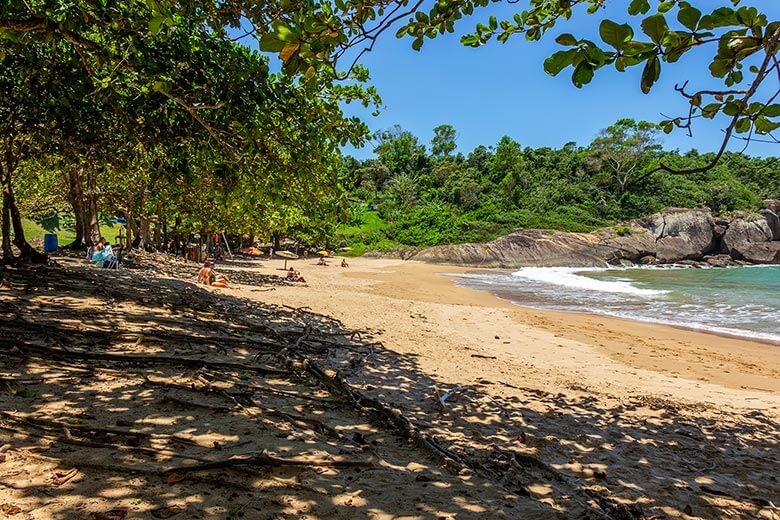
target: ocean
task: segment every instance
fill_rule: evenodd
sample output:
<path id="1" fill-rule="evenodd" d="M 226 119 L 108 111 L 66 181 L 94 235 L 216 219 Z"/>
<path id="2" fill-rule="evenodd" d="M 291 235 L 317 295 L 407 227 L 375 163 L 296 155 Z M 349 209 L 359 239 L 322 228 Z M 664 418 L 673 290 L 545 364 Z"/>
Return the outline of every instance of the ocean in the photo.
<path id="1" fill-rule="evenodd" d="M 482 273 L 456 275 L 460 286 L 488 291 L 499 297 L 523 306 L 561 310 L 586 312 L 642 321 L 660 323 L 780 344 L 780 266 L 758 266 L 702 269 L 671 266 L 666 267 L 604 268 L 524 268 L 514 271 L 493 270 Z"/>

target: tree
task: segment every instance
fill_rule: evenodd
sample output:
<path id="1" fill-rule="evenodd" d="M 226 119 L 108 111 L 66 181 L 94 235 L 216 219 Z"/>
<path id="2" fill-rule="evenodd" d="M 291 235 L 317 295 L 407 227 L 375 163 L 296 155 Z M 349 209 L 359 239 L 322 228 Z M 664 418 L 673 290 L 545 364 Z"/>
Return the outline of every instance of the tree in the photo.
<path id="1" fill-rule="evenodd" d="M 390 129 L 378 132 L 373 136 L 377 141 L 374 151 L 377 155 L 379 160 L 395 175 L 403 173 L 413 175 L 418 173 L 425 167 L 425 148 L 411 132 L 403 130 L 400 126 L 396 125 Z"/>
<path id="2" fill-rule="evenodd" d="M 454 127 L 448 124 L 444 124 L 433 128 L 434 136 L 431 141 L 431 149 L 432 155 L 437 157 L 448 156 L 456 149 L 456 143 L 457 133 Z"/>
<path id="3" fill-rule="evenodd" d="M 593 167 L 608 174 L 609 184 L 620 195 L 624 194 L 639 182 L 649 176 L 653 171 L 648 171 L 647 166 L 655 158 L 654 153 L 661 150 L 661 146 L 658 136 L 660 130 L 657 125 L 644 121 L 637 122 L 631 119 L 621 119 L 609 127 L 601 131 L 599 135 L 591 144 Z"/>
<path id="4" fill-rule="evenodd" d="M 527 184 L 524 174 L 524 160 L 520 144 L 508 136 L 503 136 L 496 147 L 495 153 L 489 165 L 489 178 L 495 184 L 501 184 L 508 193 L 513 193 L 517 187 L 525 187 Z"/>

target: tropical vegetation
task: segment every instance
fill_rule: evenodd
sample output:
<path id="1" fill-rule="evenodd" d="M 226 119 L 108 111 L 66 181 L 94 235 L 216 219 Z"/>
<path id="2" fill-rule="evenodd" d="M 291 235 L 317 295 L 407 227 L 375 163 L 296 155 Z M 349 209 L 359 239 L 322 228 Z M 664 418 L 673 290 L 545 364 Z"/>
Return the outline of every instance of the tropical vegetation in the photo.
<path id="1" fill-rule="evenodd" d="M 664 207 L 708 207 L 716 214 L 759 209 L 763 199 L 780 197 L 780 162 L 775 158 L 755 158 L 739 153 L 725 153 L 716 166 L 705 171 L 683 175 L 657 169 L 662 162 L 683 170 L 713 159 L 714 153 L 663 151 L 660 138 L 661 129 L 652 123 L 622 119 L 601 132 L 585 147 L 571 142 L 558 149 L 525 147 L 507 135 L 493 146 L 479 146 L 466 154 L 454 153 L 456 130 L 448 125 L 437 126 L 429 148 L 400 126 L 375 134 L 375 157 L 361 162 L 350 157 L 344 159 L 347 183 L 352 203 L 351 222 L 339 230 L 341 244 L 357 252 L 376 249 L 486 241 L 519 228 L 535 228 L 586 231 L 650 214 Z"/>

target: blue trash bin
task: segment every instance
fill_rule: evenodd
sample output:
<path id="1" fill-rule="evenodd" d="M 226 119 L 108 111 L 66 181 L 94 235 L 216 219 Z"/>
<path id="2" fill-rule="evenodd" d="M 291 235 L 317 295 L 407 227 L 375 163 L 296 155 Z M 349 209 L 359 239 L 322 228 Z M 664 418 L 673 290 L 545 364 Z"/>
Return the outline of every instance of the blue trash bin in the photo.
<path id="1" fill-rule="evenodd" d="M 56 252 L 58 249 L 58 238 L 56 234 L 44 234 L 44 252 L 49 253 Z"/>

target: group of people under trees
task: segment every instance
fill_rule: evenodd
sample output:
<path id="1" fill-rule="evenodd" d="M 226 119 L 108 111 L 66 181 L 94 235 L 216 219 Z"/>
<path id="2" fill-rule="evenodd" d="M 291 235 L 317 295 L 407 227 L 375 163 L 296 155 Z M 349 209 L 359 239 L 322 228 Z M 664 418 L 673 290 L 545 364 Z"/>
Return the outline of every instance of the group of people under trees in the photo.
<path id="1" fill-rule="evenodd" d="M 216 272 L 212 261 L 206 260 L 197 275 L 197 283 L 202 283 L 211 287 L 226 288 L 230 288 L 229 279 L 226 275 Z M 306 282 L 300 271 L 296 271 L 294 268 L 290 267 L 284 279 L 289 282 Z M 348 268 L 349 266 L 346 259 L 342 259 L 341 268 Z M 328 265 L 325 261 L 325 257 L 321 256 L 320 261 L 317 265 Z"/>

